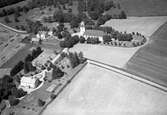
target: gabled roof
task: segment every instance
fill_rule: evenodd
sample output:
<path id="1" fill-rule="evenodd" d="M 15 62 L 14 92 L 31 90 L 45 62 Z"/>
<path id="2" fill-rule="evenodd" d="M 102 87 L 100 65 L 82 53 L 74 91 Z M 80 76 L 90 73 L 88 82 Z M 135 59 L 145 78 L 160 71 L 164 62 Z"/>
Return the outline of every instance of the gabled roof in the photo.
<path id="1" fill-rule="evenodd" d="M 101 37 L 105 35 L 106 34 L 102 31 L 98 30 L 86 30 L 84 34 L 84 35 L 91 36 L 100 36 Z"/>

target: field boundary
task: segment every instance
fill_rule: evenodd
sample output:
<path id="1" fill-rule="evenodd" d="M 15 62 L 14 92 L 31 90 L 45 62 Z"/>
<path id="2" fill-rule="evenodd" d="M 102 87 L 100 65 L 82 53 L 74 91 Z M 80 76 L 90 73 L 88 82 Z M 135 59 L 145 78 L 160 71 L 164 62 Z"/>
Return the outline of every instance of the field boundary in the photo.
<path id="1" fill-rule="evenodd" d="M 112 66 L 108 64 L 107 64 L 97 61 L 90 59 L 87 58 L 88 62 L 89 63 L 96 66 L 109 70 L 114 72 L 125 76 L 132 79 L 136 80 L 140 82 L 148 85 L 158 89 L 162 91 L 167 92 L 167 87 L 164 86 L 150 80 L 142 77 L 143 76 L 139 76 L 132 73 L 126 71 L 126 70 L 116 67 Z"/>

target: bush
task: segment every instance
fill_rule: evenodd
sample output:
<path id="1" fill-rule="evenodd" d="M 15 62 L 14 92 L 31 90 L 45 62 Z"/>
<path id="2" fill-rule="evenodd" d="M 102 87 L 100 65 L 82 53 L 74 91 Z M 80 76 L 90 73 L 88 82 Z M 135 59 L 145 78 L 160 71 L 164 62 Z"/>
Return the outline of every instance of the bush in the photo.
<path id="1" fill-rule="evenodd" d="M 54 100 L 57 96 L 55 94 L 51 94 L 50 98 L 52 99 L 50 100 Z"/>
<path id="2" fill-rule="evenodd" d="M 12 21 L 10 21 L 8 16 L 7 15 L 4 19 L 4 20 L 6 23 L 10 23 Z"/>
<path id="3" fill-rule="evenodd" d="M 11 106 L 14 106 L 18 104 L 19 102 L 20 101 L 13 96 L 9 96 L 9 102 Z"/>
<path id="4" fill-rule="evenodd" d="M 100 43 L 99 39 L 97 38 L 90 38 L 90 36 L 87 40 L 87 43 L 90 44 L 96 44 Z"/>
<path id="5" fill-rule="evenodd" d="M 82 35 L 80 38 L 80 43 L 85 43 L 86 40 L 85 39 Z"/>
<path id="6" fill-rule="evenodd" d="M 38 106 L 41 107 L 45 105 L 45 101 L 44 101 L 40 99 L 38 99 Z"/>

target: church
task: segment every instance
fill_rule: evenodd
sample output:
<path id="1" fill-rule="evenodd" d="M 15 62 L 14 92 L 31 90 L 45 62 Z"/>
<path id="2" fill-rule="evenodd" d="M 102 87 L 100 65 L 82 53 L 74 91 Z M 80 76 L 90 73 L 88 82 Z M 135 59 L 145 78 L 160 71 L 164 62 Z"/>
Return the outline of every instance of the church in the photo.
<path id="1" fill-rule="evenodd" d="M 80 32 L 76 33 L 75 32 L 72 36 L 78 35 L 79 37 L 83 36 L 86 40 L 89 38 L 93 38 L 91 39 L 95 38 L 98 38 L 100 42 L 103 42 L 103 37 L 105 34 L 103 31 L 90 29 L 86 29 L 84 22 L 81 22 L 80 27 Z"/>

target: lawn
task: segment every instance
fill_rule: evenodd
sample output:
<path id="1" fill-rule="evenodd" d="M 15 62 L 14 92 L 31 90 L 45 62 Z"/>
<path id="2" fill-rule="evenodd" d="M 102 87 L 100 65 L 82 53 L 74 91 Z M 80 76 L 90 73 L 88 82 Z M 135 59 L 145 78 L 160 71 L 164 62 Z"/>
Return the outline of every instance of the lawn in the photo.
<path id="1" fill-rule="evenodd" d="M 94 45 L 88 44 L 79 44 L 75 45 L 72 49 L 69 50 L 78 52 L 82 51 L 85 57 L 91 59 L 102 62 L 108 64 L 119 67 L 124 67 L 124 66 L 135 53 L 140 47 L 132 48 L 115 47 L 109 46 Z"/>
<path id="2" fill-rule="evenodd" d="M 161 91 L 157 89 L 137 81 L 124 76 L 102 68 L 98 67 L 94 65 L 88 64 L 74 79 L 70 85 L 48 106 L 42 115 L 128 115 L 130 114 L 135 115 L 165 115 L 167 112 L 166 108 L 167 104 L 167 93 Z"/>
<path id="3" fill-rule="evenodd" d="M 160 16 L 158 17 L 128 17 L 128 19 L 112 19 L 106 22 L 103 26 L 110 26 L 119 31 L 124 32 L 125 32 L 125 31 L 130 33 L 133 32 L 138 32 L 148 37 L 152 35 L 157 29 L 167 21 L 167 16 Z"/>
<path id="4" fill-rule="evenodd" d="M 167 15 L 167 1 L 165 0 L 117 0 L 115 1 L 119 1 L 121 5 L 121 6 L 129 16 L 162 16 Z"/>
<path id="5" fill-rule="evenodd" d="M 167 62 L 167 47 L 166 49 L 167 43 L 167 38 L 166 40 L 167 32 L 167 23 L 166 23 L 161 27 L 150 37 L 151 41 L 151 42 L 144 47 L 139 50 L 130 60 L 127 64 L 125 68 L 129 71 L 141 75 L 146 78 L 158 83 L 162 85 L 167 86 Z"/>

